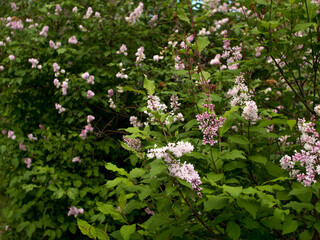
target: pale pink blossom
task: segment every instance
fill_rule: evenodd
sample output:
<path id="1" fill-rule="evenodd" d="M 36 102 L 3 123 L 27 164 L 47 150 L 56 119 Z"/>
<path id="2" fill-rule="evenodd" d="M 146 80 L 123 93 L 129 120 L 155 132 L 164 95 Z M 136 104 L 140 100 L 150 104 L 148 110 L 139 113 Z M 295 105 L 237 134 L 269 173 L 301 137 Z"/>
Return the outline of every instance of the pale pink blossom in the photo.
<path id="1" fill-rule="evenodd" d="M 94 95 L 95 97 L 95 93 L 93 91 L 89 90 L 87 92 L 87 99 L 89 99 L 93 97 Z"/>

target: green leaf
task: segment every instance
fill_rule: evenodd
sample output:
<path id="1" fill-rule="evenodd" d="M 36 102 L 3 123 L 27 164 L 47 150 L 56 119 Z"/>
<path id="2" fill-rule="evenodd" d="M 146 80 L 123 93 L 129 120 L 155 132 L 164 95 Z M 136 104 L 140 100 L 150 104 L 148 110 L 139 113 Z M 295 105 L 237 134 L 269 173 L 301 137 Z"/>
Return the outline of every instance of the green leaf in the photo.
<path id="1" fill-rule="evenodd" d="M 53 197 L 57 199 L 58 199 L 62 198 L 65 193 L 65 191 L 64 190 L 60 188 L 58 191 L 54 192 Z"/>
<path id="2" fill-rule="evenodd" d="M 35 224 L 33 223 L 31 223 L 31 224 L 27 226 L 26 231 L 27 235 L 31 240 L 32 235 L 34 232 L 36 228 Z"/>
<path id="3" fill-rule="evenodd" d="M 288 221 L 284 221 L 283 226 L 283 230 L 282 234 L 284 234 L 282 235 L 290 233 L 295 232 L 298 227 L 298 222 L 295 220 L 286 220 Z"/>
<path id="4" fill-rule="evenodd" d="M 226 206 L 229 199 L 228 197 L 212 196 L 208 196 L 208 200 L 204 202 L 204 209 L 207 211 L 211 211 L 212 209 L 217 210 L 221 209 Z"/>
<path id="5" fill-rule="evenodd" d="M 129 176 L 129 175 L 123 168 L 119 168 L 115 165 L 109 162 L 105 164 L 105 168 L 109 170 L 114 172 L 118 172 L 120 175 Z"/>
<path id="6" fill-rule="evenodd" d="M 122 226 L 120 230 L 121 236 L 122 236 L 124 240 L 129 240 L 131 235 L 135 232 L 136 228 L 136 224 L 132 224 L 134 225 L 126 225 Z"/>
<path id="7" fill-rule="evenodd" d="M 268 161 L 266 157 L 259 155 L 255 155 L 257 156 L 249 156 L 249 160 L 253 162 L 259 163 L 265 165 L 266 165 L 267 161 Z"/>
<path id="8" fill-rule="evenodd" d="M 295 125 L 296 127 L 296 120 L 287 120 L 287 124 L 289 125 L 290 129 L 291 131 Z"/>
<path id="9" fill-rule="evenodd" d="M 131 170 L 129 174 L 130 178 L 138 178 L 144 176 L 146 174 L 146 170 L 145 169 L 137 168 L 133 168 L 135 169 Z"/>
<path id="10" fill-rule="evenodd" d="M 222 178 L 223 180 L 224 174 L 220 174 L 212 173 L 213 172 L 209 173 L 208 172 L 207 177 L 208 181 L 214 186 L 216 186 L 215 182 L 216 184 L 216 182 L 221 180 Z"/>
<path id="11" fill-rule="evenodd" d="M 294 201 L 291 201 L 291 202 L 283 206 L 284 207 L 291 208 L 295 210 L 299 213 L 300 213 L 302 209 L 306 209 L 306 210 L 310 211 L 315 207 L 312 204 L 308 203 L 302 203 Z"/>
<path id="12" fill-rule="evenodd" d="M 153 94 L 155 91 L 155 82 L 150 80 L 149 81 L 146 75 L 145 75 L 143 87 L 146 89 L 149 95 L 153 95 Z"/>
<path id="13" fill-rule="evenodd" d="M 243 208 L 249 212 L 252 216 L 254 218 L 256 218 L 256 214 L 260 208 L 260 205 L 255 198 L 251 197 L 244 196 L 242 197 L 237 199 L 237 204 L 238 202 L 239 207 Z"/>
<path id="14" fill-rule="evenodd" d="M 75 200 L 76 198 L 79 194 L 79 190 L 76 188 L 70 188 L 67 190 L 67 194 L 70 199 Z"/>
<path id="15" fill-rule="evenodd" d="M 146 95 L 145 92 L 141 91 L 142 90 L 137 90 L 130 86 L 126 86 L 122 87 L 123 92 L 124 91 L 128 91 L 135 92 L 139 93 L 143 95 Z"/>
<path id="16" fill-rule="evenodd" d="M 187 122 L 184 126 L 184 128 L 187 132 L 188 131 L 194 126 L 197 125 L 197 120 L 195 119 L 190 120 L 188 123 Z"/>
<path id="17" fill-rule="evenodd" d="M 97 202 L 96 204 L 98 208 L 98 210 L 102 212 L 102 213 L 106 215 L 110 215 L 114 220 L 117 220 L 121 222 L 126 223 L 126 222 L 121 215 L 119 210 L 116 209 L 113 205 L 105 203 Z"/>
<path id="18" fill-rule="evenodd" d="M 222 186 L 223 190 L 224 191 L 231 195 L 232 197 L 237 198 L 238 198 L 242 191 L 242 186 L 238 187 L 229 186 L 225 185 Z"/>
<path id="19" fill-rule="evenodd" d="M 232 160 L 236 159 L 240 158 L 238 159 L 242 159 L 246 160 L 246 158 L 247 157 L 243 156 L 243 151 L 237 150 L 232 150 L 231 152 L 227 152 L 224 154 L 222 156 L 223 159 Z"/>
<path id="20" fill-rule="evenodd" d="M 239 225 L 232 221 L 229 221 L 227 225 L 227 229 L 226 230 L 228 235 L 231 239 L 235 240 L 239 239 L 241 233 L 241 229 L 240 229 Z"/>
<path id="21" fill-rule="evenodd" d="M 177 15 L 179 19 L 186 22 L 190 24 L 190 21 L 187 15 L 186 14 L 184 9 L 183 8 L 179 8 L 178 11 Z"/>
<path id="22" fill-rule="evenodd" d="M 98 228 L 95 228 L 97 238 L 101 240 L 109 240 L 108 234 L 102 230 Z"/>
<path id="23" fill-rule="evenodd" d="M 80 219 L 81 218 L 77 218 L 77 224 L 82 234 L 83 234 L 93 239 L 97 238 L 96 237 L 96 232 L 94 227 L 89 224 L 85 221 Z"/>
<path id="24" fill-rule="evenodd" d="M 26 222 L 22 222 L 19 224 L 18 225 L 16 228 L 16 232 L 21 232 L 26 226 L 30 224 L 30 222 L 28 221 L 24 221 Z"/>
<path id="25" fill-rule="evenodd" d="M 293 184 L 293 188 L 289 193 L 289 197 L 290 195 L 294 195 L 301 201 L 306 202 L 310 202 L 310 201 L 312 197 L 312 189 L 307 187 L 305 187 L 300 183 L 295 183 L 297 184 Z"/>
<path id="26" fill-rule="evenodd" d="M 198 37 L 197 39 L 197 43 L 199 52 L 202 52 L 210 43 L 210 42 L 207 37 Z"/>

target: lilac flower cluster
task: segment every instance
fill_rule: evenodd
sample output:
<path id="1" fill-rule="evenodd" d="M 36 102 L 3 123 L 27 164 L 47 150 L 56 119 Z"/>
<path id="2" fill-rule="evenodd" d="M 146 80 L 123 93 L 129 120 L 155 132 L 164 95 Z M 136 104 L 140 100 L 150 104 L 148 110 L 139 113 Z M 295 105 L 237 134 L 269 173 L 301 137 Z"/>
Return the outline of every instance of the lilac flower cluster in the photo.
<path id="1" fill-rule="evenodd" d="M 221 117 L 217 117 L 214 111 L 215 104 L 209 104 L 209 102 L 213 99 L 209 98 L 208 98 L 204 100 L 207 102 L 202 104 L 202 107 L 207 108 L 207 109 L 208 110 L 201 114 L 198 114 L 196 117 L 197 120 L 199 125 L 199 129 L 201 130 L 204 135 L 203 136 L 203 145 L 208 144 L 210 144 L 210 146 L 214 146 L 217 142 L 218 141 L 213 138 L 217 136 L 218 136 L 217 132 L 220 127 L 222 127 L 223 124 L 225 120 L 225 118 Z"/>
<path id="2" fill-rule="evenodd" d="M 27 168 L 30 168 L 31 166 L 32 161 L 31 158 L 25 158 L 24 161 L 27 166 Z"/>
<path id="3" fill-rule="evenodd" d="M 144 53 L 144 47 L 140 47 L 140 49 L 139 47 L 135 55 L 137 56 L 136 58 L 136 62 L 139 63 L 143 61 L 146 57 Z"/>
<path id="4" fill-rule="evenodd" d="M 8 23 L 7 22 L 6 27 L 9 27 L 14 30 L 18 29 L 21 30 L 23 29 L 22 21 L 21 20 L 14 17 L 10 18 L 12 17 L 8 17 L 7 19 Z"/>
<path id="5" fill-rule="evenodd" d="M 92 85 L 94 85 L 94 76 L 89 74 L 90 73 L 86 72 L 85 73 L 81 75 L 82 79 L 87 80 L 87 84 L 88 83 Z"/>
<path id="6" fill-rule="evenodd" d="M 27 60 L 29 61 L 28 62 L 32 64 L 31 68 L 36 68 L 41 69 L 42 67 L 42 65 L 38 65 L 39 61 L 37 59 L 31 58 Z"/>
<path id="7" fill-rule="evenodd" d="M 141 147 L 141 140 L 136 138 L 131 139 L 125 136 L 123 136 L 123 140 L 125 144 L 129 147 L 135 149 L 133 150 L 138 151 Z"/>
<path id="8" fill-rule="evenodd" d="M 54 43 L 51 39 L 49 42 L 49 46 L 54 49 L 56 50 L 57 49 L 61 46 L 61 42 Z"/>
<path id="9" fill-rule="evenodd" d="M 76 208 L 75 206 L 71 206 L 69 209 L 68 216 L 69 216 L 73 215 L 76 219 L 79 214 L 83 214 L 84 213 L 84 209 L 81 208 L 81 209 Z"/>
<path id="10" fill-rule="evenodd" d="M 84 127 L 86 128 L 82 129 L 80 136 L 83 140 L 86 139 L 87 135 L 89 132 L 93 132 L 93 128 L 90 122 L 92 122 L 95 118 L 94 116 L 90 115 L 88 115 L 87 118 L 87 122 L 88 124 Z"/>
<path id="11" fill-rule="evenodd" d="M 127 48 L 125 44 L 122 44 L 119 50 L 119 51 L 116 52 L 116 54 L 124 54 L 126 57 L 128 53 L 127 52 Z"/>
<path id="12" fill-rule="evenodd" d="M 313 183 L 317 182 L 316 178 L 315 180 L 316 174 L 320 176 L 320 146 L 319 135 L 316 131 L 314 127 L 314 122 L 306 123 L 305 119 L 298 119 L 298 128 L 301 133 L 300 141 L 304 149 L 299 152 L 295 151 L 295 155 L 291 156 L 286 155 L 280 159 L 280 164 L 282 168 L 287 170 L 290 172 L 290 176 L 295 178 L 305 186 L 309 186 Z M 306 172 L 301 172 L 303 168 Z M 294 168 L 298 166 L 299 169 Z"/>
<path id="13" fill-rule="evenodd" d="M 130 16 L 125 18 L 126 21 L 130 24 L 134 24 L 140 17 L 142 13 L 144 4 L 141 2 L 139 2 L 139 4 L 137 8 L 132 12 L 131 11 Z"/>
<path id="14" fill-rule="evenodd" d="M 48 26 L 44 26 L 39 34 L 40 35 L 46 37 L 47 37 L 47 33 L 49 29 L 49 27 Z"/>
<path id="15" fill-rule="evenodd" d="M 156 122 L 156 119 L 151 111 L 154 111 L 160 113 L 158 114 L 163 114 L 167 113 L 167 107 L 166 105 L 161 103 L 159 97 L 158 97 L 154 95 L 152 96 L 148 95 L 148 104 L 147 109 L 149 109 L 143 112 L 149 116 L 149 117 L 148 121 L 154 123 Z M 171 104 L 170 102 L 171 106 L 172 109 L 167 117 L 164 122 L 167 126 L 168 125 L 172 122 L 170 122 L 170 118 L 172 118 L 173 122 L 180 121 L 184 121 L 184 118 L 182 113 L 175 112 L 179 109 L 180 103 L 178 103 L 178 96 L 174 95 L 170 98 Z"/>
<path id="16" fill-rule="evenodd" d="M 142 127 L 143 125 L 141 122 L 141 120 L 140 122 L 136 116 L 131 116 L 129 120 L 131 125 L 133 125 L 135 127 Z"/>
<path id="17" fill-rule="evenodd" d="M 59 111 L 59 115 L 60 114 L 66 110 L 66 109 L 61 106 L 60 104 L 56 103 L 55 104 L 55 108 Z"/>
<path id="18" fill-rule="evenodd" d="M 199 175 L 192 164 L 184 162 L 185 163 L 181 164 L 179 159 L 174 159 L 174 157 L 180 158 L 183 154 L 192 152 L 194 148 L 192 144 L 188 142 L 179 141 L 178 143 L 170 143 L 166 146 L 158 149 L 156 144 L 153 149 L 148 150 L 147 157 L 151 159 L 154 158 L 159 159 L 163 159 L 165 163 L 166 163 L 168 167 L 169 175 L 182 179 L 190 183 L 192 187 L 198 194 L 201 198 L 201 192 L 202 188 L 200 186 L 202 183 Z"/>
<path id="19" fill-rule="evenodd" d="M 230 103 L 232 107 L 238 105 L 245 105 L 242 115 L 246 120 L 250 120 L 254 122 L 258 120 L 258 109 L 256 103 L 252 100 L 251 99 L 248 88 L 244 82 L 244 77 L 241 75 L 237 77 L 236 76 L 235 85 L 233 88 L 228 90 L 227 95 L 228 97 L 232 97 Z"/>
<path id="20" fill-rule="evenodd" d="M 72 162 L 77 162 L 81 163 L 81 161 L 79 157 L 74 157 L 72 160 Z"/>

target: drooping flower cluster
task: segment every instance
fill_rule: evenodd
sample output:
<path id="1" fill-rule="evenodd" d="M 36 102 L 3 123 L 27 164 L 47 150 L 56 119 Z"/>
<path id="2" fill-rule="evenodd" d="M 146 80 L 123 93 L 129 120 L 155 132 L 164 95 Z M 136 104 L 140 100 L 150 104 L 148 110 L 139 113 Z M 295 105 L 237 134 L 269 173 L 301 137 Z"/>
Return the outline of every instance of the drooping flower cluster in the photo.
<path id="1" fill-rule="evenodd" d="M 88 7 L 86 14 L 83 16 L 83 19 L 87 19 L 92 15 L 93 11 L 91 7 Z"/>
<path id="2" fill-rule="evenodd" d="M 37 140 L 37 137 L 34 137 L 32 133 L 31 133 L 27 135 L 29 136 L 28 137 L 30 141 L 34 141 Z"/>
<path id="3" fill-rule="evenodd" d="M 82 129 L 80 136 L 83 140 L 86 139 L 87 135 L 89 132 L 93 132 L 93 128 L 90 122 L 92 122 L 95 118 L 94 116 L 90 115 L 88 115 L 87 118 L 87 122 L 88 124 L 84 127 L 86 128 Z"/>
<path id="4" fill-rule="evenodd" d="M 123 64 L 121 62 L 119 65 L 121 68 L 120 73 L 119 71 L 116 75 L 117 78 L 128 79 L 128 75 L 126 73 L 125 75 L 125 70 L 127 69 L 123 68 Z"/>
<path id="5" fill-rule="evenodd" d="M 93 97 L 94 95 L 95 97 L 95 93 L 93 91 L 89 90 L 87 92 L 87 99 L 89 99 Z"/>
<path id="6" fill-rule="evenodd" d="M 136 58 L 136 62 L 139 63 L 143 61 L 146 57 L 144 53 L 144 47 L 140 47 L 140 49 L 139 47 L 135 55 L 137 56 Z"/>
<path id="7" fill-rule="evenodd" d="M 77 44 L 78 42 L 76 38 L 76 36 L 73 36 L 69 38 L 68 41 L 69 44 Z"/>
<path id="8" fill-rule="evenodd" d="M 27 166 L 27 168 L 30 168 L 31 166 L 32 161 L 31 158 L 25 158 L 24 161 Z"/>
<path id="9" fill-rule="evenodd" d="M 256 104 L 252 99 L 251 101 L 251 96 L 247 87 L 244 81 L 244 77 L 241 75 L 237 77 L 236 76 L 235 85 L 233 88 L 228 90 L 227 95 L 228 97 L 232 97 L 230 103 L 232 107 L 238 105 L 245 105 L 242 115 L 246 120 L 250 120 L 254 122 L 257 121 L 258 117 L 258 109 Z"/>
<path id="10" fill-rule="evenodd" d="M 69 210 L 68 215 L 69 216 L 73 215 L 76 219 L 79 214 L 83 214 L 84 213 L 84 209 L 81 208 L 81 209 L 76 208 L 75 206 L 71 206 Z"/>
<path id="11" fill-rule="evenodd" d="M 49 29 L 49 27 L 48 26 L 44 26 L 42 29 L 42 31 L 38 34 L 45 37 L 47 37 L 47 33 Z"/>
<path id="12" fill-rule="evenodd" d="M 11 29 L 15 30 L 17 29 L 22 30 L 23 27 L 22 22 L 20 19 L 13 18 L 9 17 L 8 19 L 7 17 L 7 21 L 9 21 L 6 25 L 6 27 L 10 27 Z"/>
<path id="13" fill-rule="evenodd" d="M 125 55 L 126 57 L 128 53 L 127 52 L 127 48 L 125 44 L 122 44 L 120 48 L 116 53 L 117 54 L 121 54 L 121 53 Z"/>
<path id="14" fill-rule="evenodd" d="M 61 42 L 54 43 L 51 39 L 49 42 L 49 46 L 54 49 L 56 50 L 57 49 L 61 46 Z"/>
<path id="15" fill-rule="evenodd" d="M 136 138 L 131 139 L 125 136 L 123 136 L 123 140 L 125 144 L 129 147 L 135 149 L 133 150 L 138 151 L 141 147 L 141 140 Z"/>
<path id="16" fill-rule="evenodd" d="M 72 162 L 77 162 L 81 163 L 81 161 L 79 157 L 74 157 L 72 160 Z"/>
<path id="17" fill-rule="evenodd" d="M 15 135 L 14 131 L 9 130 L 8 133 L 8 138 L 12 138 L 10 139 L 15 140 L 16 139 L 16 135 Z"/>
<path id="18" fill-rule="evenodd" d="M 214 138 L 219 135 L 217 134 L 218 130 L 223 124 L 225 120 L 225 118 L 221 117 L 217 117 L 214 111 L 214 109 L 215 105 L 209 103 L 212 99 L 208 98 L 204 100 L 207 103 L 203 103 L 202 106 L 203 107 L 207 109 L 205 112 L 196 116 L 199 125 L 199 129 L 202 131 L 203 135 L 203 144 L 209 144 L 213 147 L 217 142 L 218 141 L 214 139 Z"/>
<path id="19" fill-rule="evenodd" d="M 94 84 L 94 76 L 89 74 L 90 73 L 86 72 L 85 73 L 81 75 L 82 79 L 87 80 L 87 84 L 88 83 L 92 85 Z"/>
<path id="20" fill-rule="evenodd" d="M 174 177 L 182 179 L 190 183 L 192 187 L 198 194 L 201 198 L 201 192 L 202 188 L 200 186 L 202 183 L 199 175 L 192 164 L 184 162 L 185 163 L 181 164 L 179 159 L 175 159 L 174 157 L 180 158 L 183 154 L 192 152 L 194 148 L 192 144 L 187 142 L 180 141 L 176 143 L 170 143 L 166 146 L 158 149 L 156 144 L 153 149 L 148 150 L 147 157 L 151 159 L 154 158 L 163 159 L 168 167 L 169 174 Z"/>
<path id="21" fill-rule="evenodd" d="M 141 122 L 141 120 L 140 122 L 136 116 L 131 116 L 129 120 L 131 125 L 133 125 L 135 127 L 142 127 L 143 125 Z"/>
<path id="22" fill-rule="evenodd" d="M 134 24 L 140 17 L 142 13 L 144 4 L 141 2 L 139 2 L 139 4 L 137 8 L 132 12 L 131 11 L 130 16 L 125 18 L 126 21 L 130 24 Z"/>
<path id="23" fill-rule="evenodd" d="M 61 106 L 60 104 L 56 103 L 55 104 L 55 108 L 59 111 L 59 115 L 60 114 L 66 110 L 66 109 Z"/>
<path id="24" fill-rule="evenodd" d="M 31 68 L 36 68 L 41 69 L 42 67 L 42 65 L 38 65 L 39 61 L 37 59 L 31 58 L 27 60 L 29 61 L 28 62 L 32 64 Z"/>
<path id="25" fill-rule="evenodd" d="M 254 101 L 250 100 L 245 102 L 246 106 L 244 107 L 242 115 L 246 120 L 250 120 L 254 122 L 258 120 L 258 109 L 256 103 Z"/>
<path id="26" fill-rule="evenodd" d="M 295 151 L 295 155 L 291 156 L 286 155 L 280 159 L 280 164 L 282 168 L 288 170 L 290 173 L 291 177 L 294 177 L 305 186 L 309 186 L 313 183 L 317 183 L 316 175 L 320 175 L 320 146 L 319 135 L 316 131 L 314 127 L 314 122 L 306 123 L 305 119 L 299 119 L 298 124 L 298 128 L 301 133 L 300 141 L 304 149 L 299 152 Z"/>

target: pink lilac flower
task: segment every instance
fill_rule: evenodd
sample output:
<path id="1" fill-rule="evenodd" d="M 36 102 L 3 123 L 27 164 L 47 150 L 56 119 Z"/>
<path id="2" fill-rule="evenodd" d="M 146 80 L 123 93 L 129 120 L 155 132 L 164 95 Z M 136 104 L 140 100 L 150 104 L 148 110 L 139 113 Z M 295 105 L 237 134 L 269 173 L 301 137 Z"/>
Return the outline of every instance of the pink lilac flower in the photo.
<path id="1" fill-rule="evenodd" d="M 51 39 L 49 42 L 49 46 L 54 49 L 56 50 L 57 49 L 61 46 L 61 42 L 54 43 Z"/>
<path id="2" fill-rule="evenodd" d="M 25 146 L 22 142 L 19 142 L 19 147 L 22 151 L 26 151 L 27 150 Z"/>
<path id="3" fill-rule="evenodd" d="M 140 47 L 137 51 L 137 53 L 135 55 L 137 56 L 136 61 L 137 63 L 141 62 L 146 58 L 144 52 L 144 47 Z"/>
<path id="4" fill-rule="evenodd" d="M 83 214 L 84 213 L 84 209 L 81 208 L 81 209 L 76 208 L 75 206 L 71 206 L 69 210 L 68 215 L 69 216 L 73 215 L 76 219 L 79 214 Z"/>
<path id="5" fill-rule="evenodd" d="M 194 39 L 194 35 L 189 35 L 191 36 L 187 37 L 186 41 L 187 39 L 187 42 L 191 43 Z"/>
<path id="6" fill-rule="evenodd" d="M 94 92 L 90 90 L 88 90 L 87 93 L 87 99 L 89 99 L 93 97 L 94 96 L 95 96 Z"/>
<path id="7" fill-rule="evenodd" d="M 63 95 L 67 95 L 68 83 L 68 79 L 66 79 L 66 80 L 62 82 L 62 93 Z"/>
<path id="8" fill-rule="evenodd" d="M 143 6 L 144 6 L 142 2 L 139 2 L 139 4 L 137 8 L 130 14 L 130 16 L 125 18 L 125 19 L 129 24 L 133 24 L 139 19 L 141 15 L 143 10 Z"/>
<path id="9" fill-rule="evenodd" d="M 14 61 L 15 60 L 15 56 L 13 55 L 9 55 L 9 60 Z"/>
<path id="10" fill-rule="evenodd" d="M 47 33 L 49 29 L 49 27 L 48 26 L 44 26 L 42 29 L 42 30 L 39 35 L 46 37 L 47 37 Z"/>
<path id="11" fill-rule="evenodd" d="M 116 54 L 120 54 L 123 53 L 126 57 L 127 55 L 127 48 L 125 44 L 122 44 L 119 51 L 116 52 Z"/>
<path id="12" fill-rule="evenodd" d="M 95 117 L 91 115 L 88 115 L 87 118 L 87 123 L 89 123 L 95 119 Z"/>
<path id="13" fill-rule="evenodd" d="M 214 137 L 218 136 L 217 132 L 220 127 L 222 127 L 223 124 L 225 120 L 225 118 L 221 117 L 217 117 L 215 113 L 214 114 L 214 109 L 215 105 L 213 104 L 203 103 L 202 106 L 207 109 L 205 112 L 196 116 L 199 125 L 199 129 L 202 131 L 203 135 L 203 145 L 208 144 L 212 145 L 213 147 L 216 142 L 217 144 L 217 140 L 214 139 Z M 211 100 L 212 99 L 209 98 L 205 99 L 205 102 L 210 102 Z"/>
<path id="14" fill-rule="evenodd" d="M 220 65 L 221 64 L 220 59 L 221 55 L 219 54 L 217 54 L 214 59 L 213 58 L 210 62 L 210 65 Z"/>
<path id="15" fill-rule="evenodd" d="M 28 62 L 32 64 L 31 68 L 36 68 L 39 62 L 37 59 L 31 58 L 27 60 L 29 61 Z"/>
<path id="16" fill-rule="evenodd" d="M 89 80 L 88 79 L 90 75 L 88 72 L 86 72 L 80 76 L 85 80 Z"/>
<path id="17" fill-rule="evenodd" d="M 258 109 L 256 103 L 252 100 L 245 102 L 246 105 L 243 110 L 242 116 L 247 120 L 250 120 L 254 122 L 257 121 L 258 117 Z"/>
<path id="18" fill-rule="evenodd" d="M 27 166 L 27 168 L 30 168 L 31 166 L 32 161 L 31 158 L 24 158 L 24 161 Z"/>
<path id="19" fill-rule="evenodd" d="M 93 15 L 97 18 L 101 18 L 101 16 L 99 12 L 95 12 L 95 15 Z"/>
<path id="20" fill-rule="evenodd" d="M 114 94 L 114 93 L 113 89 L 109 89 L 108 92 L 108 97 L 111 98 Z"/>
<path id="21" fill-rule="evenodd" d="M 60 114 L 65 111 L 65 107 L 64 109 L 60 104 L 56 103 L 55 102 L 55 107 L 58 111 L 59 109 L 59 114 Z"/>
<path id="22" fill-rule="evenodd" d="M 12 1 L 11 6 L 12 11 L 16 11 L 18 9 L 15 3 L 13 2 Z"/>
<path id="23" fill-rule="evenodd" d="M 73 36 L 69 38 L 68 41 L 69 44 L 77 44 L 78 42 L 75 36 Z"/>
<path id="24" fill-rule="evenodd" d="M 109 98 L 109 104 L 110 108 L 115 109 L 116 107 L 116 106 L 113 100 L 111 99 L 113 98 Z"/>
<path id="25" fill-rule="evenodd" d="M 74 157 L 72 160 L 72 162 L 80 162 L 81 164 L 81 161 L 79 157 Z"/>
<path id="26" fill-rule="evenodd" d="M 154 55 L 153 58 L 154 61 L 158 62 L 159 60 L 159 55 Z"/>
<path id="27" fill-rule="evenodd" d="M 18 29 L 21 30 L 22 30 L 23 27 L 22 22 L 19 18 L 19 20 L 13 20 L 13 19 L 5 25 L 7 26 L 5 27 L 9 27 L 14 30 Z"/>
<path id="28" fill-rule="evenodd" d="M 192 144 L 185 142 L 180 141 L 176 144 L 174 143 L 170 143 L 166 146 L 158 149 L 156 144 L 153 149 L 148 150 L 147 157 L 151 159 L 154 158 L 163 159 L 168 167 L 169 173 L 172 176 L 177 177 L 186 181 L 190 183 L 192 187 L 198 194 L 201 198 L 201 192 L 202 188 L 200 186 L 202 183 L 199 176 L 198 172 L 194 170 L 194 167 L 191 163 L 187 164 L 186 162 L 181 165 L 180 160 L 174 159 L 173 156 L 180 158 L 183 154 L 192 152 L 194 148 Z M 168 153 L 169 150 L 172 154 Z"/>
<path id="29" fill-rule="evenodd" d="M 58 88 L 59 88 L 61 84 L 57 78 L 55 78 L 53 82 L 57 89 Z"/>
<path id="30" fill-rule="evenodd" d="M 88 7 L 86 14 L 82 17 L 85 19 L 87 19 L 92 15 L 93 11 L 91 7 Z"/>
<path id="31" fill-rule="evenodd" d="M 28 137 L 30 141 L 37 140 L 37 137 L 34 137 L 32 133 L 28 134 Z"/>
<path id="32" fill-rule="evenodd" d="M 3 71 L 4 70 L 4 66 L 1 65 L 0 67 L 0 71 Z"/>
<path id="33" fill-rule="evenodd" d="M 141 147 L 141 140 L 136 138 L 131 139 L 126 137 L 127 136 L 123 136 L 123 140 L 125 144 L 129 147 L 134 149 L 135 151 L 139 151 L 139 150 Z"/>
<path id="34" fill-rule="evenodd" d="M 77 7 L 74 7 L 72 10 L 73 13 L 77 13 L 78 9 Z"/>
<path id="35" fill-rule="evenodd" d="M 59 12 L 63 11 L 62 10 L 62 9 L 59 4 L 56 4 L 55 13 L 55 15 L 59 15 Z"/>
<path id="36" fill-rule="evenodd" d="M 198 35 L 201 36 L 210 35 L 210 31 L 208 31 L 204 28 L 203 28 L 199 31 Z"/>
<path id="37" fill-rule="evenodd" d="M 10 139 L 15 140 L 16 138 L 16 134 L 15 136 L 14 131 L 9 130 L 8 133 L 8 138 L 12 138 Z"/>
<path id="38" fill-rule="evenodd" d="M 82 139 L 86 139 L 87 135 L 89 132 L 93 132 L 93 128 L 91 124 L 89 122 L 85 127 L 85 129 L 82 129 L 80 136 Z"/>
<path id="39" fill-rule="evenodd" d="M 60 67 L 57 63 L 53 63 L 53 70 L 56 74 L 60 69 Z"/>
<path id="40" fill-rule="evenodd" d="M 146 213 L 150 215 L 154 215 L 155 213 L 153 211 L 152 212 L 148 206 L 145 210 Z"/>
<path id="41" fill-rule="evenodd" d="M 138 119 L 136 116 L 131 116 L 129 120 L 131 125 L 133 125 L 135 127 L 142 127 L 143 125 Z"/>

